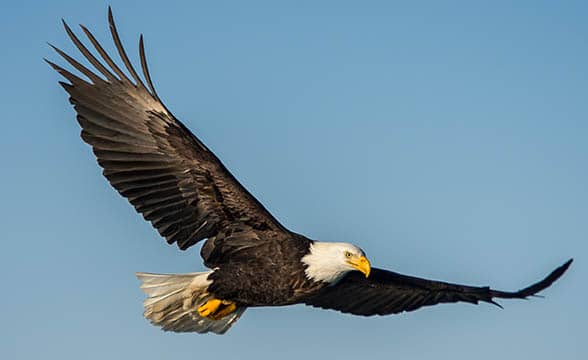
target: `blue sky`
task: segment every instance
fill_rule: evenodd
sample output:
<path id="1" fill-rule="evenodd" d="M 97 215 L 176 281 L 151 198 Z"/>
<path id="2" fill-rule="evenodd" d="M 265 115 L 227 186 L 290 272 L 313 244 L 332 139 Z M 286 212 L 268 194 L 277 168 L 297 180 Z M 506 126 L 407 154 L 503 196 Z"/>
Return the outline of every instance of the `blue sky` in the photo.
<path id="1" fill-rule="evenodd" d="M 571 256 L 577 259 L 568 273 L 539 299 L 503 302 L 504 310 L 490 306 L 444 305 L 398 316 L 362 318 L 304 307 L 251 309 L 225 337 L 164 333 L 142 318 L 142 295 L 133 272 L 187 272 L 203 270 L 197 247 L 184 253 L 166 244 L 103 179 L 88 147 L 79 138 L 79 129 L 58 77 L 41 58 L 59 59 L 44 42 L 48 41 L 77 56 L 60 25 L 60 18 L 87 25 L 110 49 L 105 2 L 54 1 L 50 2 L 13 1 L 0 15 L 3 129 L 0 135 L 2 251 L 0 255 L 2 326 L 0 330 L 0 357 L 10 359 L 220 358 L 291 359 L 324 357 L 342 359 L 453 359 L 582 359 L 586 357 L 588 220 L 588 65 L 588 6 L 583 1 L 403 2 L 301 1 L 297 2 L 111 1 L 121 36 L 135 60 L 138 35 L 143 32 L 156 88 L 170 109 L 210 146 L 231 170 L 287 227 L 319 240 L 352 242 L 363 247 L 375 266 L 433 279 L 513 290 L 539 279 Z"/>

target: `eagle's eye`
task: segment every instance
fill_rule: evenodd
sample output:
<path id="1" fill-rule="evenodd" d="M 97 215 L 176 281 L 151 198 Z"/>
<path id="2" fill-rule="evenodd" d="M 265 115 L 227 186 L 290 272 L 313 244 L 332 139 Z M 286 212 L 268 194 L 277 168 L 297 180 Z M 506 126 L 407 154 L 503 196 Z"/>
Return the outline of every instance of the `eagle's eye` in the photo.
<path id="1" fill-rule="evenodd" d="M 352 253 L 348 251 L 345 251 L 345 256 L 346 258 L 350 258 L 352 257 Z"/>

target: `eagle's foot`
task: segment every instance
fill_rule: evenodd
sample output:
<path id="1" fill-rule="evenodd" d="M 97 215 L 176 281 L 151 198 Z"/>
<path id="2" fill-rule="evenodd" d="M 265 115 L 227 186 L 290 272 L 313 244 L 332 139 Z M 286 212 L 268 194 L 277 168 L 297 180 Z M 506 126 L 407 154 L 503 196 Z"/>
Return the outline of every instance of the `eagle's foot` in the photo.
<path id="1" fill-rule="evenodd" d="M 202 305 L 198 307 L 197 311 L 201 317 L 205 317 L 214 320 L 218 320 L 233 312 L 238 308 L 234 302 L 212 298 Z"/>

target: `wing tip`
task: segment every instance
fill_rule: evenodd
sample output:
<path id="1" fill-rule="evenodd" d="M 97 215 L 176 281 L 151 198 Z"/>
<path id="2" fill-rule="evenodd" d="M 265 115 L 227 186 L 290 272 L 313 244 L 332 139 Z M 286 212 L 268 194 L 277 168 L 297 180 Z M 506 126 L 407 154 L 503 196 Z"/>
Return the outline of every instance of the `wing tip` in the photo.
<path id="1" fill-rule="evenodd" d="M 538 282 L 535 283 L 527 287 L 515 292 L 508 292 L 492 290 L 491 297 L 502 298 L 511 298 L 526 299 L 532 296 L 535 297 L 544 297 L 536 294 L 542 291 L 549 287 L 556 281 L 566 272 L 573 262 L 573 257 L 566 261 L 566 262 L 555 269 L 544 278 Z"/>
<path id="2" fill-rule="evenodd" d="M 112 30 L 112 27 L 115 27 L 114 22 L 113 12 L 111 6 L 109 5 L 108 7 L 107 14 L 109 25 L 111 28 Z"/>
<path id="3" fill-rule="evenodd" d="M 44 57 L 42 58 L 44 62 L 45 62 L 50 66 L 55 69 L 55 68 L 57 65 L 51 61 Z"/>
<path id="4" fill-rule="evenodd" d="M 566 272 L 573 262 L 573 260 L 575 259 L 571 258 L 568 260 L 563 264 L 552 271 L 545 279 L 546 280 L 551 280 L 549 284 L 546 286 L 548 286 L 552 283 L 558 279 Z"/>
<path id="5" fill-rule="evenodd" d="M 504 308 L 501 304 L 497 302 L 492 299 L 491 299 L 487 301 L 489 302 L 487 303 L 489 303 L 496 306 L 501 309 L 505 309 Z"/>

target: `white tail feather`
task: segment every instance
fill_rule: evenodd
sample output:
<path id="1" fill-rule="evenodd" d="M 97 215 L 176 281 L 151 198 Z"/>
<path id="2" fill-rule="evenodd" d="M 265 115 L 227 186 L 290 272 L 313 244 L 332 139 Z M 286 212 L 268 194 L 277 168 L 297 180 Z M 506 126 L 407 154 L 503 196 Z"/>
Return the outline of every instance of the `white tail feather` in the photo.
<path id="1" fill-rule="evenodd" d="M 153 324 L 167 331 L 182 332 L 196 332 L 201 333 L 212 332 L 218 334 L 223 334 L 235 323 L 247 307 L 239 307 L 232 313 L 218 320 L 200 317 L 196 309 L 213 296 L 206 291 L 211 281 L 207 279 L 211 271 L 206 272 L 182 274 L 162 274 L 136 273 L 137 278 L 142 281 L 141 288 L 149 297 L 144 301 L 144 315 Z"/>

